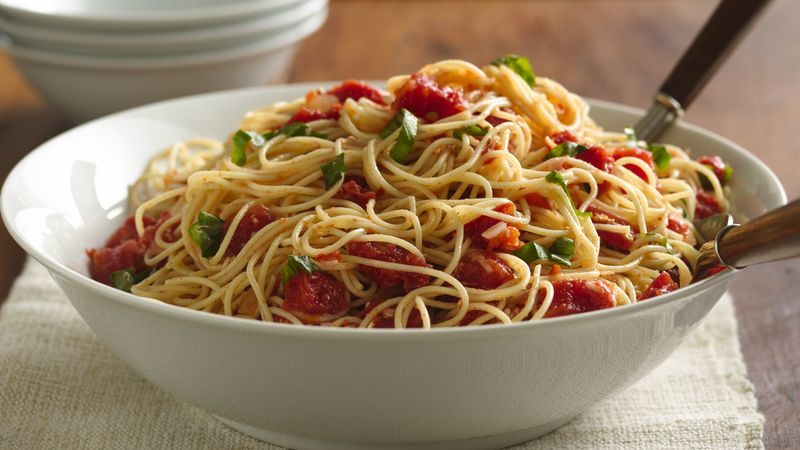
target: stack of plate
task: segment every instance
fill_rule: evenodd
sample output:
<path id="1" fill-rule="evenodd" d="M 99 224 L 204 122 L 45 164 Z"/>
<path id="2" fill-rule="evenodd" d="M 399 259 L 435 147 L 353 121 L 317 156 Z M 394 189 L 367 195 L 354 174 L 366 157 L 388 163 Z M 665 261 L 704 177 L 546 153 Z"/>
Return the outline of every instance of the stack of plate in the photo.
<path id="1" fill-rule="evenodd" d="M 285 81 L 299 42 L 319 28 L 327 18 L 327 0 L 0 0 L 0 46 L 5 47 L 27 79 L 52 103 L 74 122 L 80 122 L 129 107 L 167 98 L 209 91 Z"/>

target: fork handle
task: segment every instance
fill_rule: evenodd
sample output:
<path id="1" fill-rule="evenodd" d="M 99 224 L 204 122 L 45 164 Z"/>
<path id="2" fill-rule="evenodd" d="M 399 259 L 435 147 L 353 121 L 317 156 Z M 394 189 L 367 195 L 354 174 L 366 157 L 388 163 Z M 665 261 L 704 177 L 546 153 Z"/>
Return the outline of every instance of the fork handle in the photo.
<path id="1" fill-rule="evenodd" d="M 753 264 L 769 262 L 800 256 L 800 199 L 796 199 L 783 206 L 756 218 L 745 224 L 727 229 L 722 235 L 717 237 L 717 252 L 722 262 L 732 267 L 740 269 Z"/>

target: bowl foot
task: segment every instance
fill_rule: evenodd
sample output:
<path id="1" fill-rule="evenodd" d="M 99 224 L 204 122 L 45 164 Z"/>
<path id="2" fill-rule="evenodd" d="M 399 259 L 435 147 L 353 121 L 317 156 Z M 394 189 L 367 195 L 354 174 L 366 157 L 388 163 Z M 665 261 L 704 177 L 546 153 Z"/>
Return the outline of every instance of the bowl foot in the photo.
<path id="1" fill-rule="evenodd" d="M 428 442 L 404 442 L 398 443 L 333 441 L 275 432 L 236 422 L 219 416 L 215 416 L 223 423 L 238 431 L 260 440 L 289 448 L 306 450 L 321 449 L 329 450 L 376 449 L 412 449 L 448 450 L 452 449 L 465 450 L 495 449 L 502 448 L 534 439 L 550 432 L 568 423 L 573 417 L 558 420 L 527 429 L 505 433 L 466 439 Z"/>

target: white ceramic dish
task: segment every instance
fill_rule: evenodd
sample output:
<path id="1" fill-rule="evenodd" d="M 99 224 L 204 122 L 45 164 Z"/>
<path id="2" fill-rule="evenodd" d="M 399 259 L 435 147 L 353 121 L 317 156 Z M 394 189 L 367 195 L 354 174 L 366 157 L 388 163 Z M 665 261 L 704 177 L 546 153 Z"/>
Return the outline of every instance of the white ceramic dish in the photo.
<path id="1" fill-rule="evenodd" d="M 130 107 L 177 96 L 285 81 L 299 42 L 319 28 L 327 17 L 327 8 L 298 25 L 269 41 L 183 56 L 150 58 L 121 58 L 115 59 L 61 54 L 26 48 L 6 42 L 7 49 L 20 70 L 42 95 L 62 112 L 74 124 Z"/>
<path id="2" fill-rule="evenodd" d="M 258 15 L 272 14 L 291 7 L 302 0 L 104 0 L 0 0 L 0 14 L 16 22 L 39 27 L 78 30 L 164 30 L 212 25 L 242 20 Z"/>
<path id="3" fill-rule="evenodd" d="M 707 281 L 634 305 L 523 324 L 430 330 L 364 330 L 305 327 L 257 322 L 208 314 L 135 297 L 88 279 L 84 248 L 100 246 L 126 215 L 126 186 L 136 178 L 152 153 L 176 141 L 200 135 L 222 138 L 235 129 L 245 111 L 276 101 L 297 98 L 320 84 L 281 86 L 209 94 L 155 104 L 106 117 L 66 132 L 36 149 L 13 169 L 2 190 L 2 215 L 9 232 L 28 253 L 45 265 L 96 335 L 139 374 L 182 400 L 208 410 L 236 429 L 278 444 L 296 448 L 495 448 L 527 440 L 559 427 L 589 407 L 637 381 L 663 361 L 711 309 L 726 289 L 732 273 L 723 273 Z M 776 177 L 766 166 L 736 144 L 694 126 L 679 123 L 662 140 L 696 149 L 699 154 L 719 154 L 735 168 L 731 201 L 738 214 L 749 218 L 785 203 L 786 197 Z M 642 111 L 593 100 L 593 116 L 600 124 L 616 129 L 633 122 Z"/>
<path id="4" fill-rule="evenodd" d="M 5 32 L 11 37 L 16 45 L 60 53 L 109 56 L 116 59 L 127 56 L 154 56 L 170 54 L 181 56 L 188 52 L 207 51 L 234 46 L 266 41 L 300 24 L 327 6 L 327 0 L 304 0 L 291 8 L 272 15 L 258 16 L 244 20 L 220 25 L 183 30 L 136 32 L 80 31 L 35 27 L 0 18 L 0 32 Z"/>

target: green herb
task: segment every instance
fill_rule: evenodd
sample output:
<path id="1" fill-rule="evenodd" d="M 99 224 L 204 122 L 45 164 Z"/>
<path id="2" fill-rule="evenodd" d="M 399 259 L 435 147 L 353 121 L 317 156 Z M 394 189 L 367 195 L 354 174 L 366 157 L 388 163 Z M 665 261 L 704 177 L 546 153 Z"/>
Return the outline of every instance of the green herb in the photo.
<path id="1" fill-rule="evenodd" d="M 726 163 L 723 172 L 723 178 L 722 183 L 725 184 L 729 182 L 732 178 L 733 174 L 733 167 Z"/>
<path id="2" fill-rule="evenodd" d="M 325 135 L 315 132 L 309 128 L 307 124 L 302 122 L 293 122 L 283 126 L 280 128 L 263 134 L 262 137 L 265 141 L 268 141 L 275 137 L 282 135 L 289 137 L 303 137 L 308 136 L 326 139 Z"/>
<path id="3" fill-rule="evenodd" d="M 122 291 L 127 292 L 131 292 L 131 287 L 135 284 L 134 275 L 133 269 L 125 269 L 111 273 L 110 277 L 113 287 Z"/>
<path id="4" fill-rule="evenodd" d="M 570 141 L 564 141 L 553 148 L 543 159 L 546 160 L 557 157 L 568 156 L 572 157 L 584 152 L 589 149 L 583 145 Z"/>
<path id="5" fill-rule="evenodd" d="M 191 225 L 189 229 L 189 234 L 193 241 L 200 247 L 202 256 L 207 258 L 215 255 L 219 248 L 224 232 L 224 221 L 218 217 L 208 213 L 201 211 L 198 216 L 198 220 Z"/>
<path id="6" fill-rule="evenodd" d="M 496 66 L 505 65 L 516 73 L 531 86 L 535 86 L 535 74 L 531 67 L 528 59 L 527 58 L 512 54 L 508 54 L 500 57 L 492 61 L 492 64 Z"/>
<path id="7" fill-rule="evenodd" d="M 567 189 L 567 186 L 563 178 L 557 171 L 552 171 L 544 178 L 549 182 L 558 186 L 560 186 L 567 196 L 570 203 L 574 210 L 576 215 L 580 217 L 593 217 L 591 212 L 580 211 L 576 209 L 573 201 Z"/>
<path id="8" fill-rule="evenodd" d="M 319 268 L 309 256 L 301 256 L 289 255 L 286 263 L 281 268 L 281 283 L 284 285 L 300 271 L 308 272 L 309 273 L 320 270 Z"/>
<path id="9" fill-rule="evenodd" d="M 514 255 L 528 263 L 538 260 L 545 260 L 549 259 L 550 253 L 546 248 L 535 242 L 529 242 L 518 249 L 514 251 Z"/>
<path id="10" fill-rule="evenodd" d="M 638 147 L 638 140 L 634 128 L 631 126 L 626 126 L 623 130 L 626 136 L 626 146 L 632 149 Z"/>
<path id="11" fill-rule="evenodd" d="M 649 232 L 644 235 L 647 237 L 654 238 L 657 240 L 657 244 L 662 245 L 666 249 L 668 253 L 673 254 L 674 250 L 669 242 L 667 237 L 660 234 L 652 232 Z"/>
<path id="12" fill-rule="evenodd" d="M 391 135 L 399 128 L 400 130 L 397 139 L 390 152 L 390 156 L 399 163 L 404 164 L 413 146 L 416 137 L 418 125 L 418 119 L 409 111 L 403 107 L 389 122 L 379 134 L 381 139 L 385 139 Z"/>
<path id="13" fill-rule="evenodd" d="M 488 128 L 483 128 L 474 124 L 464 127 L 453 132 L 453 137 L 457 139 L 461 139 L 464 134 L 472 136 L 481 137 L 486 135 L 488 131 Z"/>
<path id="14" fill-rule="evenodd" d="M 661 171 L 666 170 L 669 166 L 671 159 L 671 155 L 668 151 L 665 146 L 658 144 L 648 144 L 648 150 L 652 153 L 652 157 L 654 162 L 657 169 Z"/>
<path id="15" fill-rule="evenodd" d="M 234 135 L 232 139 L 232 147 L 231 158 L 234 163 L 239 166 L 243 166 L 247 161 L 246 149 L 250 142 L 252 141 L 254 145 L 259 147 L 264 145 L 265 141 L 261 136 L 254 132 L 246 132 L 240 129 Z"/>
<path id="16" fill-rule="evenodd" d="M 568 267 L 572 266 L 570 260 L 574 253 L 574 240 L 566 237 L 559 237 L 548 249 L 535 242 L 530 242 L 514 252 L 516 256 L 528 263 L 538 260 L 549 260 L 563 266 Z"/>
<path id="17" fill-rule="evenodd" d="M 340 153 L 332 160 L 322 166 L 321 167 L 326 189 L 328 189 L 337 183 L 341 179 L 342 179 L 345 172 L 344 153 Z"/>

